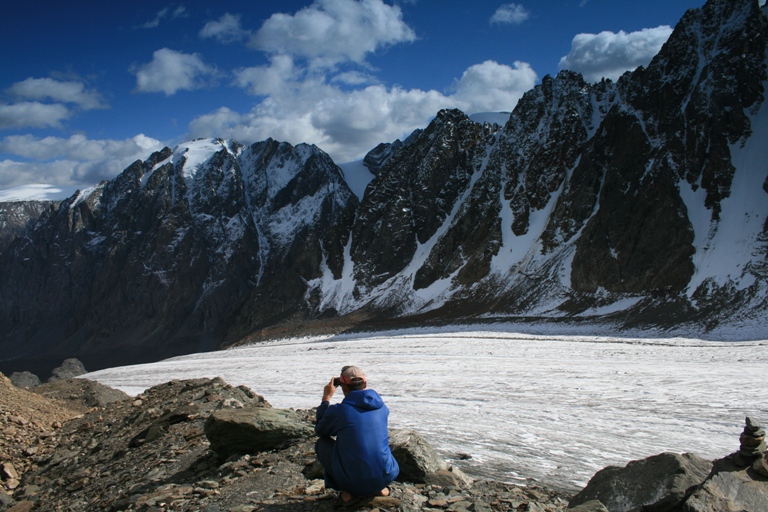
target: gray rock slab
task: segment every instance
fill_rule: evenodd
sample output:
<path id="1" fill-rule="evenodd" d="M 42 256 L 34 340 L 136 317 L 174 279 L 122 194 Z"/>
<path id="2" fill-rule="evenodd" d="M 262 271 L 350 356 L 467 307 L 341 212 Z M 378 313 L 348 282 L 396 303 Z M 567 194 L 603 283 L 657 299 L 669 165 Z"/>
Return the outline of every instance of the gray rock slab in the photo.
<path id="1" fill-rule="evenodd" d="M 707 512 L 740 511 L 757 512 L 768 511 L 768 478 L 758 474 L 751 469 L 744 469 L 738 466 L 730 459 L 726 458 L 716 462 L 711 474 L 703 484 L 685 503 L 683 507 L 684 512 Z"/>
<path id="2" fill-rule="evenodd" d="M 212 449 L 219 455 L 226 456 L 234 454 L 255 453 L 274 449 L 291 441 L 313 436 L 314 432 L 307 424 L 302 422 L 296 413 L 289 410 L 260 407 L 251 407 L 238 409 L 223 409 L 212 413 L 206 421 L 204 427 L 205 434 L 209 441 Z"/>
<path id="3" fill-rule="evenodd" d="M 574 507 L 592 500 L 599 500 L 611 512 L 636 512 L 650 510 L 657 512 L 671 511 L 678 507 L 693 490 L 705 480 L 712 467 L 712 463 L 694 454 L 663 453 L 642 460 L 629 462 L 624 468 L 610 466 L 599 471 L 594 475 L 585 488 L 570 500 L 569 506 Z"/>

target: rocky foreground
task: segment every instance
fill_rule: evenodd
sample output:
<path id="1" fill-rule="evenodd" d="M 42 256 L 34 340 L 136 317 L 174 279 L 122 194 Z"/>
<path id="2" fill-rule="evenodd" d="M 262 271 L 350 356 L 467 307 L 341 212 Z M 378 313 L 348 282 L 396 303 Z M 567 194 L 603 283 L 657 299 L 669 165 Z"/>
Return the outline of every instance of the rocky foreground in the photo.
<path id="1" fill-rule="evenodd" d="M 0 492 L 0 511 L 199 511 L 212 512 L 368 510 L 391 511 L 578 511 L 674 511 L 699 512 L 768 510 L 768 478 L 759 472 L 766 469 L 764 431 L 750 420 L 742 435 L 740 452 L 714 463 L 691 454 L 665 454 L 598 472 L 588 486 L 575 496 L 532 485 L 522 486 L 484 480 L 475 481 L 441 459 L 422 437 L 412 431 L 392 431 L 390 444 L 401 467 L 400 481 L 393 483 L 390 496 L 363 499 L 352 506 L 342 506 L 337 493 L 323 488 L 322 471 L 314 458 L 313 412 L 277 409 L 247 387 L 234 387 L 217 378 L 167 382 L 134 397 L 85 379 L 67 379 L 24 390 L 15 387 L 0 373 L 0 475 L 5 492 Z"/>

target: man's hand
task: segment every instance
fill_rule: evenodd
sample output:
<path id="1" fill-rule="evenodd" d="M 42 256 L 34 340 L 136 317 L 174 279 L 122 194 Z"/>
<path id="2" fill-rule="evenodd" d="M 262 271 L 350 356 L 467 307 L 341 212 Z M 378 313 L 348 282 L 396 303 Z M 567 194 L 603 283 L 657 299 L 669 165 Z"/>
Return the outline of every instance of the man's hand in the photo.
<path id="1" fill-rule="evenodd" d="M 334 378 L 332 377 L 329 383 L 324 386 L 323 392 L 323 396 L 322 401 L 330 401 L 335 392 L 336 388 L 334 385 Z"/>

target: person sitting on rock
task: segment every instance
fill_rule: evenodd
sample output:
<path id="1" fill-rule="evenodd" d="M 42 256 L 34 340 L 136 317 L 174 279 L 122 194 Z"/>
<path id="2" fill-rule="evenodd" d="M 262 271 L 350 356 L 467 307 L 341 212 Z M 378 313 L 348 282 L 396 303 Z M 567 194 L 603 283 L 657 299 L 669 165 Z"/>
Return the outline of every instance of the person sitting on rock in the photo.
<path id="1" fill-rule="evenodd" d="M 366 377 L 361 369 L 355 366 L 344 366 L 339 377 L 333 379 L 324 387 L 322 401 L 317 410 L 315 432 L 320 436 L 315 445 L 316 456 L 325 470 L 325 487 L 341 491 L 342 503 L 349 503 L 359 497 L 376 495 L 389 496 L 388 485 L 399 475 L 399 467 L 389 448 L 388 423 L 389 410 L 378 393 L 372 389 L 367 389 Z M 340 384 L 345 397 L 340 404 L 331 405 L 330 401 Z"/>

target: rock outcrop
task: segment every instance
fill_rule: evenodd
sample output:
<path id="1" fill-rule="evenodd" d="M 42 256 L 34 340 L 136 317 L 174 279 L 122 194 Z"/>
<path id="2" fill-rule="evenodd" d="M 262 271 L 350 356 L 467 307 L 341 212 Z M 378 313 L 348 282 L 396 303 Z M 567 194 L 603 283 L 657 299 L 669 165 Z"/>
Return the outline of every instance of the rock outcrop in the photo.
<path id="1" fill-rule="evenodd" d="M 61 380 L 71 379 L 78 376 L 86 374 L 87 372 L 82 362 L 75 358 L 69 358 L 64 360 L 61 366 L 53 369 L 51 377 L 48 380 L 49 383 Z"/>
<path id="2" fill-rule="evenodd" d="M 27 371 L 21 372 L 15 372 L 10 375 L 10 380 L 13 385 L 20 388 L 31 388 L 37 386 L 41 384 L 41 382 L 37 375 Z"/>
<path id="3" fill-rule="evenodd" d="M 219 378 L 172 381 L 149 389 L 136 397 L 97 407 L 69 421 L 47 436 L 49 452 L 27 455 L 35 464 L 22 474 L 0 497 L 7 506 L 17 506 L 14 510 L 143 511 L 157 510 L 241 512 L 298 510 L 327 512 L 341 507 L 337 492 L 324 489 L 322 470 L 314 455 L 312 425 L 315 411 L 287 411 L 272 408 L 268 402 L 248 388 L 230 386 Z M 426 470 L 425 483 L 402 481 L 392 483 L 390 496 L 361 500 L 354 509 L 404 510 L 509 511 L 522 509 L 552 511 L 563 510 L 569 496 L 534 486 L 522 487 L 488 481 L 475 482 L 440 460 L 422 437 L 411 431 L 393 435 L 393 449 Z M 270 445 L 238 448 L 230 442 L 216 452 L 206 436 L 251 431 L 257 426 Z M 241 437 L 246 443 L 260 436 Z M 43 396 L 33 395 L 35 400 L 48 402 Z M 0 439 L 8 432 L 0 430 Z M 216 424 L 215 434 L 209 426 Z"/>
<path id="4" fill-rule="evenodd" d="M 83 413 L 95 408 L 102 408 L 114 402 L 130 400 L 130 396 L 123 392 L 104 385 L 98 382 L 79 378 L 77 379 L 67 379 L 50 382 L 33 387 L 30 391 L 56 402 L 64 405 L 69 409 Z"/>
<path id="5" fill-rule="evenodd" d="M 640 512 L 644 511 L 665 512 L 713 512 L 740 511 L 755 512 L 768 510 L 768 477 L 753 468 L 753 464 L 760 467 L 766 451 L 762 436 L 755 434 L 761 431 L 759 425 L 747 417 L 745 431 L 750 439 L 746 443 L 749 453 L 745 454 L 745 434 L 741 436 L 741 447 L 739 451 L 713 462 L 704 460 L 694 454 L 682 454 L 665 453 L 642 460 L 631 462 L 622 468 L 609 467 L 597 472 L 584 489 L 571 499 L 568 509 L 580 512 L 596 512 L 606 509 L 610 512 Z"/>
<path id="6" fill-rule="evenodd" d="M 675 510 L 706 478 L 712 469 L 713 463 L 692 454 L 663 453 L 643 460 L 630 462 L 624 468 L 608 467 L 595 474 L 584 489 L 571 500 L 569 506 L 573 507 L 598 500 L 611 512 L 625 512 L 645 510 L 668 511 Z"/>

